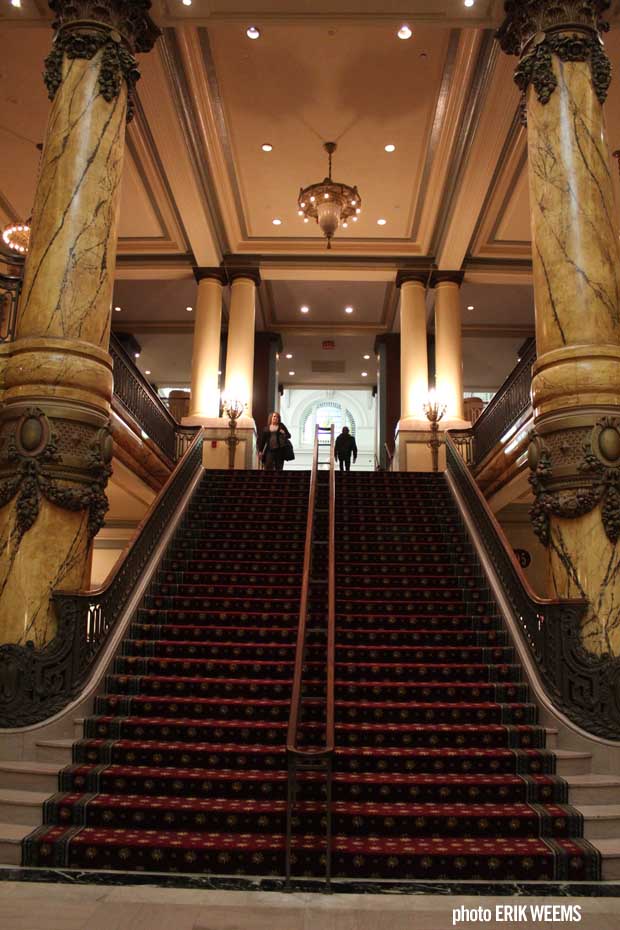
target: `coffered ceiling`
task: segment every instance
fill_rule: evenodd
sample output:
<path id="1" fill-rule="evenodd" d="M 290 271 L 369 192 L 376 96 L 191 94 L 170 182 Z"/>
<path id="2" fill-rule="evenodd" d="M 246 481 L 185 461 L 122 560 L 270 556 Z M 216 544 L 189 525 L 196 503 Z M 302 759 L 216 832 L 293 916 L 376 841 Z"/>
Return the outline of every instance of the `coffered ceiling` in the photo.
<path id="1" fill-rule="evenodd" d="M 194 0 L 187 8 L 178 0 L 159 0 L 152 10 L 164 33 L 153 52 L 141 58 L 136 117 L 129 126 L 120 217 L 115 305 L 123 307 L 112 323 L 167 340 L 158 357 L 165 369 L 171 341 L 191 332 L 193 317 L 184 309 L 196 302 L 192 266 L 217 266 L 223 261 L 259 261 L 261 272 L 257 327 L 282 331 L 286 338 L 320 338 L 324 332 L 350 333 L 362 341 L 398 328 L 398 293 L 393 284 L 399 267 L 465 269 L 463 292 L 465 336 L 471 341 L 507 340 L 497 357 L 513 358 L 514 343 L 533 330 L 526 136 L 518 116 L 519 97 L 512 78 L 515 61 L 504 56 L 492 37 L 504 9 L 500 0 L 478 0 L 468 9 L 461 0 L 382 0 L 373 4 L 350 0 Z M 30 214 L 49 105 L 40 72 L 50 45 L 49 12 L 43 0 L 23 0 L 19 10 L 0 0 L 0 223 Z M 322 142 L 337 141 L 333 177 L 359 187 L 363 208 L 358 222 L 338 231 L 330 253 L 315 224 L 304 224 L 295 207 L 299 188 L 326 176 L 326 158 Z M 611 148 L 620 148 L 620 82 L 613 82 L 606 110 Z M 620 69 L 620 29 L 614 28 L 605 40 L 616 74 Z M 169 381 L 183 381 L 189 351 L 179 343 L 178 357 L 186 361 L 170 367 Z M 401 42 L 395 33 L 404 20 L 414 30 L 411 39 Z M 260 28 L 260 38 L 252 42 L 245 33 L 250 24 Z M 620 4 L 615 0 L 610 17 L 616 24 Z M 306 318 L 299 315 L 302 304 L 312 307 Z M 429 328 L 432 324 L 432 296 L 429 292 Z"/>

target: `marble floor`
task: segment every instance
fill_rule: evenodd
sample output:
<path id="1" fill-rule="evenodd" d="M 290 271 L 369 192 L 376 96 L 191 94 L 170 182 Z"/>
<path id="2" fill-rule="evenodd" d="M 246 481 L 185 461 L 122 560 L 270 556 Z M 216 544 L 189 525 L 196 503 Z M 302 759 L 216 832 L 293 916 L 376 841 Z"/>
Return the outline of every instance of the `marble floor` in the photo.
<path id="1" fill-rule="evenodd" d="M 335 894 L 330 896 L 304 893 L 186 890 L 148 886 L 103 886 L 8 882 L 0 883 L 0 930 L 449 930 L 454 926 L 495 930 L 541 930 L 546 926 L 562 928 L 574 925 L 583 930 L 620 930 L 620 898 L 507 898 L 419 895 L 369 895 Z M 581 905 L 581 921 L 538 921 L 528 909 L 527 920 L 496 920 L 495 905 L 518 904 L 546 904 Z M 453 925 L 452 909 L 463 906 L 468 909 L 489 908 L 491 920 L 471 920 Z"/>

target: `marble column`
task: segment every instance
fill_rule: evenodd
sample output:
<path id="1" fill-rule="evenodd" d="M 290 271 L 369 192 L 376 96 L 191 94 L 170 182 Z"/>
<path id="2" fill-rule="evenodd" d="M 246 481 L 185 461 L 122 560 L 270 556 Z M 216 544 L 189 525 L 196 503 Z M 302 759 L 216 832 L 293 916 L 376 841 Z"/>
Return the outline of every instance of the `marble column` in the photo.
<path id="1" fill-rule="evenodd" d="M 226 358 L 225 391 L 227 395 L 234 397 L 246 403 L 244 418 L 252 418 L 252 392 L 254 369 L 255 313 L 256 288 L 260 285 L 260 275 L 257 269 L 241 269 L 228 272 L 232 281 Z"/>
<path id="2" fill-rule="evenodd" d="M 428 389 L 428 367 L 426 317 L 426 286 L 428 274 L 424 273 L 418 274 L 398 272 L 395 285 L 400 288 L 400 376 L 401 398 L 401 419 L 424 419 L 423 405 L 427 399 Z"/>
<path id="3" fill-rule="evenodd" d="M 223 269 L 195 268 L 195 276 L 198 283 L 192 355 L 191 384 L 191 396 L 188 420 L 218 417 L 220 408 L 219 376 L 222 304 L 222 288 L 228 279 Z"/>
<path id="4" fill-rule="evenodd" d="M 110 470 L 112 439 L 108 429 L 113 367 L 108 352 L 111 303 L 126 119 L 131 117 L 133 88 L 139 75 L 133 53 L 151 49 L 159 32 L 146 12 L 151 5 L 143 0 L 52 0 L 54 45 L 45 63 L 44 79 L 52 102 L 34 205 L 30 250 L 27 258 L 15 334 L 5 369 L 3 407 L 0 413 L 0 643 L 46 645 L 56 634 L 56 619 L 49 599 L 53 590 L 75 590 L 88 580 L 91 540 L 102 524 L 107 506 L 105 488 Z"/>
<path id="5" fill-rule="evenodd" d="M 561 1 L 551 4 L 538 0 L 513 0 L 506 4 L 507 16 L 498 34 L 503 50 L 521 57 L 514 77 L 523 94 L 523 110 L 527 121 L 537 353 L 531 386 L 536 428 L 528 451 L 535 502 L 532 512 L 534 528 L 547 549 L 550 594 L 584 598 L 590 603 L 581 633 L 584 645 L 590 652 L 620 654 L 620 324 L 620 255 L 603 106 L 610 80 L 610 67 L 601 39 L 608 0 Z"/>
<path id="6" fill-rule="evenodd" d="M 463 278 L 463 272 L 435 271 L 431 277 L 431 286 L 435 288 L 435 351 L 436 369 L 435 382 L 436 392 L 439 402 L 446 405 L 444 421 L 463 420 L 463 380 L 460 288 Z"/>

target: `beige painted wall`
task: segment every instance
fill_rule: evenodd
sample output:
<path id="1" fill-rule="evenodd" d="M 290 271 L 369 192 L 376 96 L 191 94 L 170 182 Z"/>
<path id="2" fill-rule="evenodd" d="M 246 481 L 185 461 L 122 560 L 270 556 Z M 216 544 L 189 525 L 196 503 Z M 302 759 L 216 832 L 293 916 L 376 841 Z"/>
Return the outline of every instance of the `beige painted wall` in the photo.
<path id="1" fill-rule="evenodd" d="M 530 584 L 536 593 L 542 597 L 548 596 L 546 576 L 547 554 L 546 550 L 541 544 L 532 529 L 529 517 L 530 504 L 511 504 L 495 514 L 503 529 L 512 547 L 526 550 L 531 555 L 531 564 L 523 570 Z"/>

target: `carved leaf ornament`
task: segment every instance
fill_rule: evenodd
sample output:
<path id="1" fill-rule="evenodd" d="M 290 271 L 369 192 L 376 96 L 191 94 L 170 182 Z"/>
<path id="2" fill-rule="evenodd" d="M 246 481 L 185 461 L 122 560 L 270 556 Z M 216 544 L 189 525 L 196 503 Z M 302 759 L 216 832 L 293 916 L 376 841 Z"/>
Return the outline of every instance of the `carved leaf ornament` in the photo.
<path id="1" fill-rule="evenodd" d="M 109 431 L 103 428 L 94 437 L 82 471 L 87 477 L 87 481 L 74 486 L 63 483 L 61 479 L 50 474 L 48 466 L 62 464 L 62 457 L 57 450 L 57 436 L 52 432 L 46 415 L 39 408 L 29 408 L 18 423 L 15 434 L 9 438 L 7 460 L 17 466 L 17 473 L 0 482 L 0 506 L 6 506 L 17 494 L 16 513 L 16 529 L 19 540 L 35 524 L 40 508 L 40 501 L 42 496 L 55 505 L 70 511 L 88 510 L 88 537 L 93 538 L 103 525 L 108 506 L 105 490 L 111 471 L 112 448 Z"/>
<path id="2" fill-rule="evenodd" d="M 615 544 L 620 537 L 620 419 L 605 416 L 593 427 L 589 441 L 583 445 L 583 456 L 576 469 L 579 487 L 564 487 L 554 476 L 549 450 L 541 437 L 534 430 L 530 435 L 530 444 L 528 448 L 528 463 L 532 473 L 529 478 L 536 500 L 530 511 L 530 515 L 534 531 L 543 545 L 548 546 L 550 529 L 549 522 L 551 515 L 567 518 L 582 517 L 601 503 L 601 516 L 604 529 L 609 540 Z"/>

